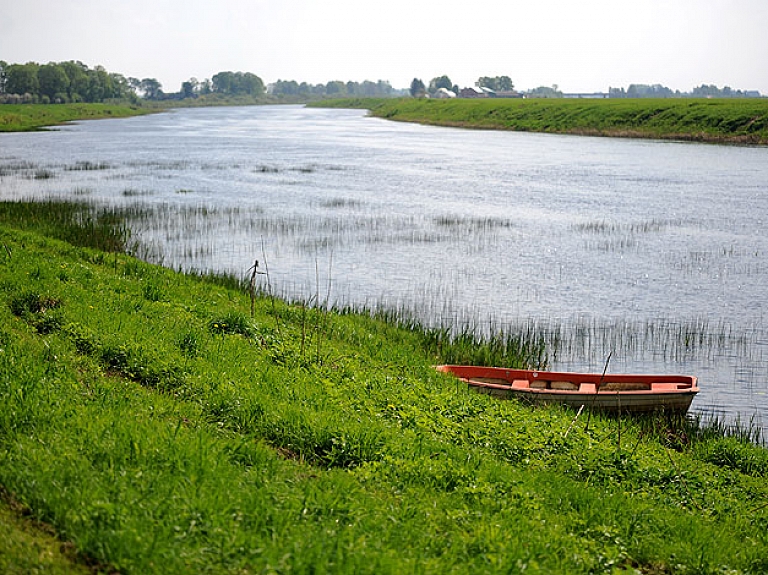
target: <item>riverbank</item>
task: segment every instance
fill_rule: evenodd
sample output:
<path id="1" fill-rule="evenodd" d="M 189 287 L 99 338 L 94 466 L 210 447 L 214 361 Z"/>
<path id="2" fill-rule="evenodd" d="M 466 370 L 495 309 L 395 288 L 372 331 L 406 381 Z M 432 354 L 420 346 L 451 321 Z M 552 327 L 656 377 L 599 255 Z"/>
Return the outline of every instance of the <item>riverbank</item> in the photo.
<path id="1" fill-rule="evenodd" d="M 460 99 L 444 100 L 403 98 L 399 99 L 354 99 L 327 101 L 309 104 L 313 106 L 369 109 L 373 116 L 393 120 L 462 128 L 524 131 L 593 136 L 646 138 L 748 145 L 768 145 L 768 99 L 594 99 Z"/>
<path id="2" fill-rule="evenodd" d="M 178 108 L 233 106 L 275 105 L 304 103 L 303 100 L 287 97 L 278 97 L 222 96 L 214 94 L 193 99 L 179 100 L 150 101 L 142 100 L 140 104 L 103 104 L 99 103 L 61 104 L 0 104 L 0 132 L 15 132 L 34 131 L 52 127 L 75 121 L 116 118 L 123 118 L 162 112 Z"/>
<path id="3" fill-rule="evenodd" d="M 79 120 L 85 120 L 128 117 L 152 113 L 154 110 L 139 106 L 103 104 L 58 104 L 54 105 L 32 104 L 5 104 L 0 106 L 0 132 L 8 132 L 31 131 Z"/>
<path id="4" fill-rule="evenodd" d="M 433 368 L 452 346 L 434 340 L 440 334 L 401 327 L 365 315 L 293 305 L 270 297 L 265 275 L 252 295 L 224 278 L 186 276 L 124 255 L 124 232 L 118 225 L 112 237 L 96 213 L 90 220 L 77 215 L 48 229 L 65 229 L 71 244 L 41 234 L 40 221 L 67 212 L 55 206 L 4 205 L 0 222 L 0 299 L 0 484 L 13 501 L 91 562 L 124 573 L 266 572 L 445 573 L 526 571 L 537 573 L 759 573 L 768 569 L 768 451 L 736 437 L 664 417 L 639 421 L 498 401 L 477 394 Z M 82 246 L 101 235 L 109 252 Z"/>

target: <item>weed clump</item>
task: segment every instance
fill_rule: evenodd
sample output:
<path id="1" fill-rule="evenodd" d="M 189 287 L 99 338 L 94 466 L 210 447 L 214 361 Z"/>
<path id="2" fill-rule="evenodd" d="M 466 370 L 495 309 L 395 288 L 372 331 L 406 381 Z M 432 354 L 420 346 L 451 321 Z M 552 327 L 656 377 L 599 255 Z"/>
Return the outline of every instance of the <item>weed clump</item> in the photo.
<path id="1" fill-rule="evenodd" d="M 255 326 L 249 318 L 243 312 L 232 311 L 218 317 L 214 318 L 209 321 L 209 329 L 212 334 L 222 335 L 226 334 L 230 335 L 237 334 L 249 338 L 253 337 L 257 330 Z"/>

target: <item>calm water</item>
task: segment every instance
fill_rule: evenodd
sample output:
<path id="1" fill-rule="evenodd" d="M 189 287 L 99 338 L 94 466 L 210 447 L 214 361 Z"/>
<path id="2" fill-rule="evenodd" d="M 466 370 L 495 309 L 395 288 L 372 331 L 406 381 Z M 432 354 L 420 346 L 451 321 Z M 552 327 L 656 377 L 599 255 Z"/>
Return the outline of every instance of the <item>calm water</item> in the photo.
<path id="1" fill-rule="evenodd" d="M 156 218 L 135 223 L 136 234 L 167 266 L 245 273 L 256 258 L 268 265 L 272 285 L 281 295 L 347 304 L 380 305 L 416 310 L 425 321 L 484 329 L 532 323 L 556 341 L 555 368 L 601 370 L 609 353 L 611 371 L 680 372 L 698 374 L 702 388 L 693 410 L 768 427 L 768 333 L 766 314 L 768 236 L 763 232 L 768 211 L 768 149 L 447 129 L 389 122 L 365 117 L 364 112 L 280 107 L 251 107 L 176 111 L 147 117 L 82 123 L 51 132 L 0 135 L 0 198 L 70 197 L 108 204 L 135 204 L 153 208 Z"/>

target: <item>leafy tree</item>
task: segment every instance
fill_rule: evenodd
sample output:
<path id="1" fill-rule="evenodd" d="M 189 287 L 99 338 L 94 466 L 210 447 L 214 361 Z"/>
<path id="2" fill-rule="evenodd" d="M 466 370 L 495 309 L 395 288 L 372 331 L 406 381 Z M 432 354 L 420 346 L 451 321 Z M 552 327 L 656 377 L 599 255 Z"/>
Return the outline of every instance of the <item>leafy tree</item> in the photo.
<path id="1" fill-rule="evenodd" d="M 17 95 L 30 94 L 36 96 L 39 94 L 39 85 L 38 74 L 39 65 L 34 63 L 26 64 L 14 64 L 7 67 L 6 72 L 6 84 L 5 89 L 8 94 L 19 94 Z"/>
<path id="2" fill-rule="evenodd" d="M 410 88 L 410 93 L 412 97 L 421 97 L 426 93 L 426 88 L 422 80 L 417 78 L 414 78 L 411 83 Z"/>
<path id="3" fill-rule="evenodd" d="M 58 100 L 60 101 L 66 98 L 70 82 L 69 78 L 63 67 L 57 64 L 50 63 L 39 67 L 38 72 L 39 93 L 51 102 Z"/>
<path id="4" fill-rule="evenodd" d="M 150 100 L 154 99 L 158 99 L 162 94 L 162 86 L 160 82 L 153 78 L 146 78 L 141 80 L 140 88 L 143 93 L 145 98 Z"/>
<path id="5" fill-rule="evenodd" d="M 234 74 L 231 72 L 219 72 L 212 77 L 212 85 L 214 93 L 220 93 L 227 94 L 231 93 L 234 78 Z"/>
<path id="6" fill-rule="evenodd" d="M 428 93 L 433 94 L 442 88 L 450 91 L 453 85 L 450 79 L 447 75 L 445 75 L 438 77 L 434 78 L 430 81 Z"/>
<path id="7" fill-rule="evenodd" d="M 478 78 L 475 84 L 478 87 L 484 87 L 496 91 L 514 91 L 514 84 L 509 76 L 499 76 L 491 77 L 483 76 Z"/>
<path id="8" fill-rule="evenodd" d="M 278 80 L 273 86 L 273 93 L 277 95 L 298 95 L 299 85 L 296 81 L 288 81 Z"/>
<path id="9" fill-rule="evenodd" d="M 70 61 L 59 64 L 66 74 L 69 80 L 69 84 L 67 92 L 70 102 L 77 102 L 82 101 L 87 93 L 89 84 L 88 71 L 88 67 L 81 62 Z"/>
<path id="10" fill-rule="evenodd" d="M 249 72 L 243 73 L 239 73 L 235 74 L 238 81 L 238 93 L 247 94 L 253 96 L 260 96 L 264 94 L 265 90 L 264 84 L 261 78 L 254 74 Z"/>
<path id="11" fill-rule="evenodd" d="M 347 93 L 346 88 L 346 84 L 341 81 L 329 81 L 326 86 L 326 93 L 329 95 L 341 95 Z"/>
<path id="12" fill-rule="evenodd" d="M 210 79 L 204 79 L 200 84 L 199 89 L 199 93 L 202 95 L 206 95 L 212 93 L 212 83 Z"/>
<path id="13" fill-rule="evenodd" d="M 182 83 L 180 93 L 183 98 L 194 98 L 197 94 L 199 90 L 200 83 L 194 77 Z"/>
<path id="14" fill-rule="evenodd" d="M 558 98 L 563 97 L 563 93 L 559 91 L 558 87 L 556 84 L 550 87 L 543 86 L 533 89 L 528 92 L 529 97 L 540 98 Z"/>
<path id="15" fill-rule="evenodd" d="M 213 92 L 222 94 L 233 95 L 247 94 L 253 96 L 260 96 L 265 92 L 263 81 L 257 76 L 249 72 L 244 73 L 240 72 L 223 71 L 218 73 L 212 77 L 212 86 Z"/>
<path id="16" fill-rule="evenodd" d="M 88 85 L 85 96 L 86 102 L 100 102 L 106 99 L 116 97 L 116 95 L 113 79 L 107 71 L 102 66 L 100 66 L 88 71 Z"/>

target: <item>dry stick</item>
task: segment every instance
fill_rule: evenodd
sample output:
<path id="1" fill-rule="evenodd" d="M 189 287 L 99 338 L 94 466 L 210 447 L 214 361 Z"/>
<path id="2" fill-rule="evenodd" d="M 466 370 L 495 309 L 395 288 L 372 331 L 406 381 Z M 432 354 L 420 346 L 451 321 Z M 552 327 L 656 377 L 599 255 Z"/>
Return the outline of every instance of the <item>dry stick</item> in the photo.
<path id="1" fill-rule="evenodd" d="M 592 409 L 596 400 L 598 396 L 599 389 L 602 384 L 606 374 L 610 360 L 612 356 L 613 349 L 609 354 L 605 362 L 603 371 L 600 379 L 596 387 L 595 393 L 591 403 L 587 421 L 585 431 L 588 431 L 591 419 Z"/>
<path id="2" fill-rule="evenodd" d="M 275 318 L 277 334 L 282 338 L 280 327 L 280 323 L 278 319 L 278 315 L 276 310 L 275 299 L 273 294 L 266 255 L 265 252 L 264 241 L 262 237 L 262 256 L 264 261 L 265 269 L 264 275 L 266 276 L 267 282 L 268 293 L 270 297 L 272 308 L 273 314 Z"/>
<path id="3" fill-rule="evenodd" d="M 584 405 L 582 404 L 579 409 L 576 415 L 573 419 L 569 427 L 565 433 L 563 437 L 565 440 L 569 434 L 571 430 L 575 424 L 579 416 L 580 416 L 584 409 Z"/>
<path id="4" fill-rule="evenodd" d="M 248 271 L 252 271 L 249 286 L 249 292 L 251 304 L 251 317 L 253 318 L 255 314 L 255 279 L 258 274 L 264 275 L 266 273 L 258 271 L 259 261 L 256 259 L 254 264 Z"/>

